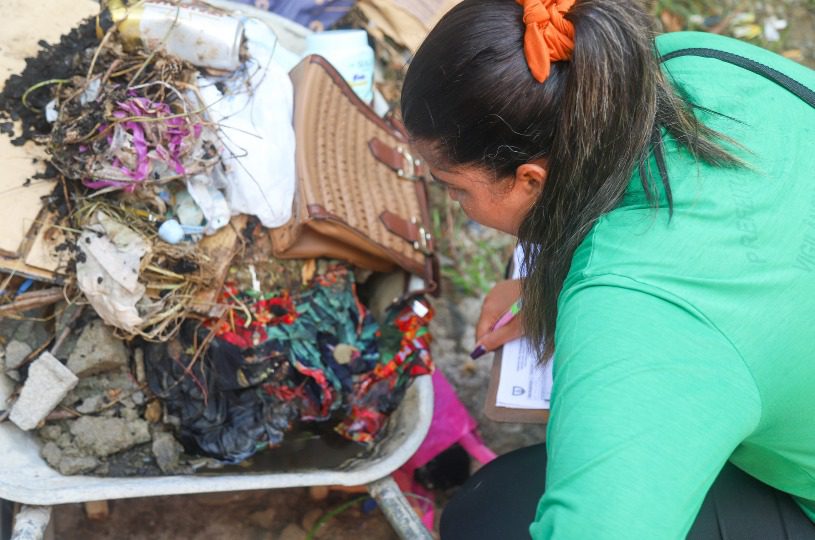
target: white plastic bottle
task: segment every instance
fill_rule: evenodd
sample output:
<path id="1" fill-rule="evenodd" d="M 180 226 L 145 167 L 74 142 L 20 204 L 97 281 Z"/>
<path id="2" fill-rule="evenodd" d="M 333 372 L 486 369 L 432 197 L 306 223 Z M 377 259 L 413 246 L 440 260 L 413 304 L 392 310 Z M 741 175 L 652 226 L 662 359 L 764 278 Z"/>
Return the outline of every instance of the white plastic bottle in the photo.
<path id="1" fill-rule="evenodd" d="M 306 48 L 305 55 L 316 54 L 325 58 L 332 64 L 361 99 L 370 105 L 373 99 L 374 51 L 368 44 L 367 32 L 363 30 L 333 30 L 309 34 L 306 38 Z"/>

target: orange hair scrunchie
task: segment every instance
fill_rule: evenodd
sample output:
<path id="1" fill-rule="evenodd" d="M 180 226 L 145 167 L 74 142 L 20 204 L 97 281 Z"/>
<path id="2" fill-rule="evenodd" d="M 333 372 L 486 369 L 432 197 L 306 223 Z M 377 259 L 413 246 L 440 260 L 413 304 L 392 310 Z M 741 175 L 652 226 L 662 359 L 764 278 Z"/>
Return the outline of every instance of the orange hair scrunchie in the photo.
<path id="1" fill-rule="evenodd" d="M 524 38 L 524 50 L 526 59 L 534 78 L 539 82 L 543 82 L 549 75 L 551 62 L 570 60 L 574 46 L 574 25 L 563 17 L 574 4 L 576 0 L 516 0 L 523 8 L 523 21 L 526 27 Z"/>

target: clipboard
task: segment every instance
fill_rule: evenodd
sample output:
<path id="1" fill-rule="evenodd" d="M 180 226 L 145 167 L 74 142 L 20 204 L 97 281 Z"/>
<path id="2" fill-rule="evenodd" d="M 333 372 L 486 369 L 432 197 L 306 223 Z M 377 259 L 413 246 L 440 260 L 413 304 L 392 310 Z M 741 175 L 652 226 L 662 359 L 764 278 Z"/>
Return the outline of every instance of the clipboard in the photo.
<path id="1" fill-rule="evenodd" d="M 486 417 L 496 422 L 517 423 L 546 424 L 549 418 L 549 409 L 525 409 L 502 407 L 496 405 L 501 368 L 503 347 L 495 352 L 493 362 L 487 394 L 483 411 Z"/>

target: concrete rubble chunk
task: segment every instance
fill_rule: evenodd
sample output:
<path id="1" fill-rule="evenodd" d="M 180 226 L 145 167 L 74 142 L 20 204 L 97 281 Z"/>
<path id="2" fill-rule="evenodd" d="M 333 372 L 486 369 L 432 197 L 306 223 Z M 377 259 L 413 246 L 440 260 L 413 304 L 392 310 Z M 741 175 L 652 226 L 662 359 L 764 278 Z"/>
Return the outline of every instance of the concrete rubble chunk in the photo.
<path id="1" fill-rule="evenodd" d="M 29 345 L 35 347 L 49 340 L 52 334 L 49 330 L 46 322 L 31 319 L 17 320 L 9 318 L 4 318 L 0 327 L 0 334 L 5 340 L 8 343 L 15 340 Z M 45 312 L 30 312 L 31 317 L 46 317 Z"/>
<path id="2" fill-rule="evenodd" d="M 62 434 L 62 430 L 60 425 L 45 425 L 39 432 L 41 439 L 48 441 L 56 441 Z"/>
<path id="3" fill-rule="evenodd" d="M 149 426 L 144 420 L 129 421 L 119 418 L 83 416 L 74 421 L 71 425 L 70 430 L 77 448 L 85 452 L 101 457 L 107 456 L 139 444 L 151 441 Z"/>
<path id="4" fill-rule="evenodd" d="M 68 476 L 92 472 L 99 466 L 100 462 L 96 458 L 89 456 L 82 456 L 78 457 L 68 456 L 63 456 L 58 464 L 57 468 L 61 474 Z"/>
<path id="5" fill-rule="evenodd" d="M 128 361 L 128 352 L 123 342 L 114 336 L 112 330 L 101 321 L 97 320 L 91 323 L 84 329 L 68 359 L 67 367 L 77 375 L 83 377 L 125 367 Z"/>
<path id="6" fill-rule="evenodd" d="M 5 370 L 14 370 L 18 368 L 29 354 L 33 351 L 32 347 L 26 343 L 17 340 L 13 340 L 6 345 L 5 356 Z"/>
<path id="7" fill-rule="evenodd" d="M 106 400 L 104 393 L 99 395 L 90 397 L 84 400 L 80 404 L 75 407 L 76 411 L 82 414 L 92 414 L 98 411 L 105 403 L 105 398 Z"/>
<path id="8" fill-rule="evenodd" d="M 126 368 L 120 370 L 107 372 L 96 376 L 81 377 L 78 384 L 66 397 L 65 404 L 76 407 L 81 402 L 90 398 L 94 398 L 100 394 L 113 395 L 127 394 L 137 391 L 138 387 Z M 107 391 L 113 391 L 112 394 Z"/>
<path id="9" fill-rule="evenodd" d="M 23 430 L 29 430 L 35 428 L 62 400 L 67 394 L 78 383 L 78 378 L 56 358 L 48 352 L 44 352 L 29 366 L 28 375 L 20 394 L 11 411 L 10 420 Z"/>
<path id="10" fill-rule="evenodd" d="M 152 445 L 152 452 L 160 469 L 166 474 L 178 473 L 180 458 L 183 448 L 170 433 L 156 433 Z"/>
<path id="11" fill-rule="evenodd" d="M 47 442 L 42 448 L 41 452 L 41 456 L 53 467 L 57 467 L 62 456 L 62 452 L 58 445 L 53 442 Z"/>
<path id="12" fill-rule="evenodd" d="M 66 453 L 61 450 L 58 445 L 52 442 L 48 442 L 42 447 L 41 454 L 47 463 L 64 475 L 73 475 L 91 472 L 99 466 L 99 461 L 95 458 L 91 456 L 73 456 Z"/>

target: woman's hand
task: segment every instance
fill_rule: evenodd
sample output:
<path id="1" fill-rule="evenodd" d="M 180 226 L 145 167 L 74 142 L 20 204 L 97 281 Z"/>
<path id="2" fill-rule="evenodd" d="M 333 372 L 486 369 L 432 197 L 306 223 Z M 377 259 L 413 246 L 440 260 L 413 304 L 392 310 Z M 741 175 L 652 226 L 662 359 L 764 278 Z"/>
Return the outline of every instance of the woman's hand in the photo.
<path id="1" fill-rule="evenodd" d="M 477 345 L 471 356 L 476 358 L 488 351 L 492 351 L 504 344 L 522 336 L 523 332 L 522 313 L 517 316 L 505 326 L 493 331 L 491 329 L 498 320 L 521 296 L 522 280 L 505 280 L 497 283 L 486 296 L 482 306 L 480 317 L 476 327 L 476 335 Z"/>

